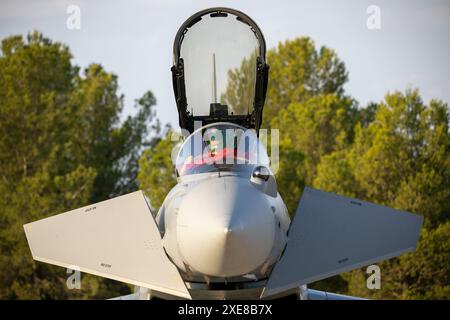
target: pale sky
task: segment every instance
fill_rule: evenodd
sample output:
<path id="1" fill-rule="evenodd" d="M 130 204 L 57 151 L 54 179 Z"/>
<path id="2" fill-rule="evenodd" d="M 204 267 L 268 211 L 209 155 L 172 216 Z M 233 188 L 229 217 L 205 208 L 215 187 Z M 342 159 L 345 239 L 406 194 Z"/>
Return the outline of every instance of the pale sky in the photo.
<path id="1" fill-rule="evenodd" d="M 450 103 L 450 0 L 390 0 L 367 0 L 260 1 L 214 1 L 130 0 L 126 1 L 38 0 L 0 0 L 0 38 L 15 34 L 24 34 L 32 30 L 39 30 L 52 39 L 68 44 L 77 65 L 84 67 L 93 62 L 101 63 L 105 69 L 118 75 L 121 93 L 125 95 L 125 114 L 133 113 L 133 101 L 150 88 L 158 100 L 157 113 L 163 123 L 171 122 L 176 128 L 178 123 L 171 80 L 172 42 L 179 27 L 189 16 L 198 11 L 212 6 L 224 6 L 241 10 L 253 18 L 262 30 L 269 48 L 274 47 L 278 42 L 301 36 L 310 36 L 318 46 L 325 45 L 334 49 L 346 65 L 349 75 L 346 91 L 363 105 L 370 101 L 380 101 L 388 91 L 401 90 L 410 87 L 418 87 L 425 101 L 435 97 Z M 67 7 L 73 3 L 81 8 L 81 30 L 70 30 L 66 27 Z M 365 12 L 369 5 L 377 5 L 381 11 L 381 30 L 369 30 L 365 24 L 369 15 Z"/>

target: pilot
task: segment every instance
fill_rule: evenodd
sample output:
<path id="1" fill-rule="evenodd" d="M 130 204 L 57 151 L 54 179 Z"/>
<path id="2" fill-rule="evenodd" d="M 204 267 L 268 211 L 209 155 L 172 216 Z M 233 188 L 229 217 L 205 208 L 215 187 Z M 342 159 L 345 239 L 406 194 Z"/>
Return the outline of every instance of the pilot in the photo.
<path id="1" fill-rule="evenodd" d="M 217 136 L 224 131 L 222 129 L 213 129 L 213 134 L 206 134 L 210 137 L 204 139 L 204 152 L 193 156 L 192 148 L 189 147 L 189 141 L 186 142 L 186 146 L 189 148 L 190 154 L 185 159 L 179 173 L 182 175 L 207 172 L 211 172 L 223 170 L 228 171 L 238 171 L 238 166 L 246 165 L 250 164 L 250 159 L 253 159 L 252 154 L 247 148 L 243 151 L 239 150 L 237 141 L 235 140 L 232 147 L 227 147 L 225 143 Z"/>

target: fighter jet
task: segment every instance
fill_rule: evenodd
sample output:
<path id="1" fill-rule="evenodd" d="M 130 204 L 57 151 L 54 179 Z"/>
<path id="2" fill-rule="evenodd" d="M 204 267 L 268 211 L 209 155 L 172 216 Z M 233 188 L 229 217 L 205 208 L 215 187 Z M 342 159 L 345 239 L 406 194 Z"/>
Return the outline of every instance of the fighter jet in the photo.
<path id="1" fill-rule="evenodd" d="M 266 61 L 266 48 L 264 36 L 255 22 L 244 13 L 228 8 L 212 8 L 193 14 L 180 28 L 175 38 L 173 50 L 174 64 L 171 70 L 180 126 L 184 135 L 174 161 L 178 183 L 167 195 L 157 213 L 142 190 L 23 225 L 33 258 L 40 261 L 135 285 L 135 293 L 115 299 L 149 299 L 155 297 L 169 299 L 272 299 L 293 295 L 300 299 L 351 299 L 356 298 L 307 289 L 310 283 L 397 256 L 415 249 L 423 220 L 422 216 L 306 187 L 292 220 L 278 190 L 271 160 L 260 137 L 263 108 L 268 84 L 269 67 Z"/>

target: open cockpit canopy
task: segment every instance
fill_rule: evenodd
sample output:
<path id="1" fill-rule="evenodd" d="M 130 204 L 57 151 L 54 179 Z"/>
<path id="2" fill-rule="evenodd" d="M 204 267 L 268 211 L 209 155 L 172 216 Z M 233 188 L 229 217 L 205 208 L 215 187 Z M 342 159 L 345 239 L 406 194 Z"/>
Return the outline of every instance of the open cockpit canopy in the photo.
<path id="1" fill-rule="evenodd" d="M 172 68 L 174 92 L 178 109 L 180 126 L 192 133 L 194 129 L 194 121 L 201 121 L 202 126 L 217 122 L 230 122 L 258 131 L 261 124 L 264 101 L 267 87 L 268 67 L 265 61 L 266 50 L 264 37 L 261 31 L 253 20 L 241 12 L 226 8 L 211 8 L 199 12 L 190 17 L 181 27 L 176 36 L 174 44 L 174 64 Z"/>

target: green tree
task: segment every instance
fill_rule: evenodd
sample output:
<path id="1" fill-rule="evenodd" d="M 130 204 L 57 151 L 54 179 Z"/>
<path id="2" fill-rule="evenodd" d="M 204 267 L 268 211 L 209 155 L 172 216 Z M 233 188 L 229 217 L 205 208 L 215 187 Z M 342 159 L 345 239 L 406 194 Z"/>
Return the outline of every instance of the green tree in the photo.
<path id="1" fill-rule="evenodd" d="M 271 121 L 276 129 L 276 123 L 282 124 L 279 129 L 280 145 L 280 164 L 277 176 L 279 191 L 286 203 L 290 214 L 293 215 L 297 207 L 304 185 L 312 185 L 316 172 L 316 167 L 322 157 L 335 151 L 343 149 L 352 141 L 356 110 L 353 100 L 345 97 L 339 97 L 333 94 L 327 95 L 318 95 L 310 98 L 304 102 L 292 103 L 286 108 L 280 111 L 278 115 Z"/>
<path id="2" fill-rule="evenodd" d="M 312 184 L 312 181 L 315 176 L 315 169 L 322 156 L 343 148 L 352 141 L 355 115 L 356 111 L 352 100 L 344 97 L 339 97 L 333 94 L 327 95 L 318 95 L 310 98 L 303 102 L 294 102 L 281 111 L 272 121 L 272 128 L 278 123 L 283 125 L 280 128 L 280 145 L 287 146 L 303 154 L 305 158 L 303 164 L 298 164 L 304 166 L 304 179 L 307 184 Z"/>
<path id="3" fill-rule="evenodd" d="M 78 126 L 71 126 L 72 130 L 69 134 L 72 139 L 72 145 L 75 149 L 72 156 L 88 166 L 96 168 L 97 175 L 90 201 L 95 202 L 135 190 L 137 186 L 136 181 L 138 169 L 138 162 L 143 146 L 149 144 L 151 140 L 150 132 L 159 133 L 159 122 L 155 118 L 155 113 L 153 106 L 157 103 L 153 93 L 149 91 L 136 101 L 137 113 L 133 116 L 128 116 L 124 122 L 120 123 L 119 117 L 123 108 L 123 96 L 118 95 L 118 88 L 117 77 L 113 74 L 105 72 L 101 66 L 93 64 L 86 69 L 84 78 L 78 78 L 76 87 L 71 97 L 72 122 L 79 120 Z"/>
<path id="4" fill-rule="evenodd" d="M 333 50 L 326 47 L 322 47 L 317 51 L 314 43 L 309 37 L 302 37 L 292 40 L 288 40 L 283 43 L 279 43 L 277 48 L 272 49 L 268 51 L 267 60 L 270 66 L 269 83 L 263 118 L 263 122 L 266 126 L 271 125 L 273 126 L 272 119 L 276 117 L 279 112 L 293 103 L 301 103 L 316 95 L 323 95 L 334 94 L 340 97 L 345 93 L 343 87 L 348 79 L 348 74 L 344 64 Z M 275 128 L 282 128 L 283 124 L 281 122 Z"/>
<path id="5" fill-rule="evenodd" d="M 169 191 L 176 185 L 176 177 L 174 165 L 171 158 L 176 142 L 171 140 L 172 131 L 168 131 L 164 137 L 160 139 L 150 148 L 145 151 L 139 161 L 139 170 L 138 179 L 140 188 L 145 192 L 150 199 L 152 205 L 156 210 L 160 207 Z"/>
<path id="6" fill-rule="evenodd" d="M 438 298 L 449 297 L 446 279 L 450 271 L 448 264 L 439 263 L 439 255 L 446 258 L 448 254 L 448 222 L 450 210 L 450 151 L 449 116 L 447 104 L 433 99 L 428 105 L 424 104 L 417 90 L 408 90 L 404 93 L 398 92 L 386 95 L 385 99 L 376 109 L 374 120 L 364 127 L 360 122 L 356 127 L 354 143 L 350 145 L 346 149 L 338 150 L 321 158 L 314 184 L 317 188 L 363 199 L 399 209 L 424 214 L 426 227 L 418 246 L 418 252 L 398 259 L 385 262 L 381 264 L 387 287 L 380 292 L 373 292 L 365 289 L 364 271 L 357 271 L 344 275 L 349 284 L 349 293 L 377 297 L 418 298 L 431 297 Z M 447 275 L 435 277 L 429 275 Z M 430 259 L 430 254 L 437 256 Z"/>
<path id="7" fill-rule="evenodd" d="M 380 103 L 374 121 L 365 128 L 359 124 L 356 126 L 355 141 L 348 149 L 324 156 L 318 167 L 318 174 L 314 182 L 316 187 L 357 197 L 396 208 L 425 214 L 427 224 L 434 226 L 447 219 L 450 209 L 450 149 L 449 118 L 447 105 L 442 102 L 432 100 L 428 106 L 424 104 L 417 90 L 407 90 L 405 94 L 398 92 L 386 95 L 384 102 Z"/>
<path id="8" fill-rule="evenodd" d="M 228 70 L 228 77 L 226 90 L 221 97 L 221 104 L 225 104 L 229 106 L 229 111 L 239 115 L 243 115 L 251 113 L 253 108 L 253 103 L 255 92 L 256 70 L 256 59 L 257 55 L 256 52 L 247 58 L 243 59 L 240 67 L 235 69 Z"/>
<path id="9" fill-rule="evenodd" d="M 90 276 L 83 276 L 83 290 L 69 293 L 65 285 L 67 275 L 65 270 L 33 261 L 22 228 L 23 224 L 132 190 L 136 187 L 137 162 L 143 147 L 153 132 L 157 132 L 159 125 L 154 120 L 154 97 L 150 92 L 137 102 L 137 113 L 121 123 L 119 118 L 123 105 L 123 97 L 118 94 L 117 76 L 103 70 L 100 65 L 92 64 L 80 76 L 80 69 L 71 63 L 72 56 L 67 46 L 51 40 L 34 31 L 24 39 L 20 35 L 4 39 L 1 44 L 0 67 L 0 190 L 0 292 L 0 298 L 70 298 L 102 297 L 128 292 L 128 286 Z"/>

